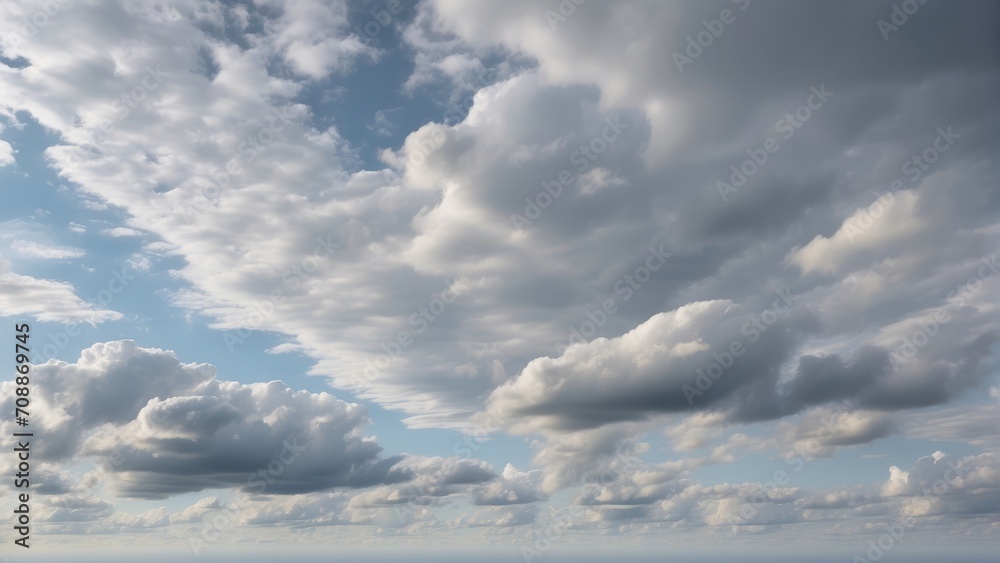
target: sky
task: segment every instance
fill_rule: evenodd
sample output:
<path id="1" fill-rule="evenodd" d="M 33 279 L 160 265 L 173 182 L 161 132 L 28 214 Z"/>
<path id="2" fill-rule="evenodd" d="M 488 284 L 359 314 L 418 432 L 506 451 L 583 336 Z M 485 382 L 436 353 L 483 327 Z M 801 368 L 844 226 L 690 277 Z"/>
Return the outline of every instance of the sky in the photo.
<path id="1" fill-rule="evenodd" d="M 1000 544 L 1000 244 L 1000 4 L 987 1 L 596 0 L 137 1 L 46 0 L 0 2 L 0 329 L 13 365 L 31 365 L 25 385 L 12 372 L 0 382 L 3 485 L 4 562 L 133 556 L 133 551 L 203 561 L 269 551 L 318 558 L 348 550 L 359 560 L 478 558 L 483 561 L 656 560 L 725 561 L 737 556 L 824 561 L 917 561 L 919 556 L 986 560 Z M 16 486 L 18 431 L 30 436 L 30 485 Z M 15 528 L 23 493 L 30 493 L 28 534 Z M 27 426 L 15 421 L 19 388 L 28 388 Z M 29 346 L 28 362 L 16 358 L 18 342 Z"/>

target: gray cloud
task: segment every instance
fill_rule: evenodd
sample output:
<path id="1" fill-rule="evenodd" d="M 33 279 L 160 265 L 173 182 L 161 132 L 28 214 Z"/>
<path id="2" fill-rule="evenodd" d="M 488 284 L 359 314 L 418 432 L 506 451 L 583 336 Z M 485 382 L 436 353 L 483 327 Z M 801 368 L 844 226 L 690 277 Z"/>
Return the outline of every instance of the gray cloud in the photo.
<path id="1" fill-rule="evenodd" d="M 77 364 L 53 361 L 35 368 L 35 402 L 54 407 L 36 415 L 33 422 L 62 440 L 40 442 L 37 459 L 60 460 L 81 456 L 98 460 L 106 477 L 105 484 L 113 494 L 126 497 L 159 498 L 206 489 L 237 488 L 260 494 L 293 494 L 339 487 L 358 488 L 410 480 L 414 474 L 397 466 L 403 456 L 381 457 L 382 447 L 361 433 L 368 420 L 365 408 L 342 401 L 329 394 L 294 391 L 279 381 L 247 385 L 215 379 L 215 368 L 207 364 L 182 364 L 172 352 L 140 347 L 130 340 L 95 345 L 84 351 Z M 486 478 L 468 471 L 451 476 L 457 482 L 478 482 Z"/>

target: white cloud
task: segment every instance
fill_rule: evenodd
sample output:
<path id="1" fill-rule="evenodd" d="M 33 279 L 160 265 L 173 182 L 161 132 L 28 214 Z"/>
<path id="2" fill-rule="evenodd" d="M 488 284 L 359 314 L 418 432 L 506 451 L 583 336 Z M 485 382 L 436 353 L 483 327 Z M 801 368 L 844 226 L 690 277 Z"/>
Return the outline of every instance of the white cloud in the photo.
<path id="1" fill-rule="evenodd" d="M 126 264 L 132 269 L 145 272 L 149 271 L 152 265 L 152 263 L 149 258 L 142 254 L 134 253 L 126 260 Z"/>
<path id="2" fill-rule="evenodd" d="M 14 253 L 30 258 L 34 258 L 58 260 L 62 260 L 82 257 L 86 255 L 86 250 L 75 248 L 42 244 L 31 241 L 19 240 L 15 240 L 11 242 L 11 248 Z"/>
<path id="3" fill-rule="evenodd" d="M 342 1 L 332 3 L 315 1 L 298 2 L 289 4 L 271 1 L 271 6 L 282 10 L 281 16 L 268 24 L 271 39 L 294 70 L 315 79 L 323 78 L 332 72 L 347 70 L 357 58 L 364 56 L 375 57 L 376 52 L 348 29 L 347 3 Z"/>
<path id="4" fill-rule="evenodd" d="M 0 168 L 12 165 L 16 163 L 14 156 L 15 152 L 12 146 L 7 141 L 0 140 Z"/>
<path id="5" fill-rule="evenodd" d="M 110 228 L 102 229 L 101 234 L 105 236 L 117 238 L 122 237 L 137 237 L 142 236 L 142 232 L 126 227 L 116 227 L 114 228 Z"/>
<path id="6" fill-rule="evenodd" d="M 878 199 L 866 209 L 860 209 L 844 220 L 844 224 L 829 238 L 818 235 L 803 248 L 794 250 L 789 257 L 791 262 L 797 265 L 807 274 L 816 271 L 828 273 L 839 272 L 844 265 L 859 255 L 883 251 L 887 247 L 910 241 L 927 230 L 926 222 L 916 213 L 920 195 L 914 192 L 906 191 L 888 199 Z"/>
<path id="7" fill-rule="evenodd" d="M 75 323 L 83 322 L 94 324 L 122 318 L 122 314 L 115 311 L 99 308 L 77 296 L 72 285 L 64 282 L 16 274 L 9 270 L 9 265 L 0 260 L 0 315 L 16 318 L 26 316 L 44 322 Z"/>

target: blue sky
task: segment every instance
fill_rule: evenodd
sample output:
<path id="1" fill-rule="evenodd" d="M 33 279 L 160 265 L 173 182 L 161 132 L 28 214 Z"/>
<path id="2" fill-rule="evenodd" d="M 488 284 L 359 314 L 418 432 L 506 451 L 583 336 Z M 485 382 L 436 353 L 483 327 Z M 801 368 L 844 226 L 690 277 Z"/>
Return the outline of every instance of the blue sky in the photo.
<path id="1" fill-rule="evenodd" d="M 867 540 L 901 561 L 915 543 L 987 553 L 1000 537 L 997 349 L 997 106 L 996 5 L 857 1 L 834 9 L 818 2 L 467 2 L 169 2 L 154 6 L 77 1 L 45 7 L 18 1 L 0 7 L 0 316 L 9 342 L 17 322 L 31 324 L 35 493 L 32 508 L 35 545 L 106 555 L 136 545 L 215 557 L 253 541 L 302 551 L 349 543 L 379 550 L 444 545 L 512 558 L 559 560 L 570 542 L 611 547 L 636 559 L 667 544 L 676 554 L 722 556 L 703 545 L 765 555 L 813 547 L 872 560 Z M 3 409 L 14 410 L 14 380 L 1 383 Z M 882 537 L 898 523 L 907 541 Z"/>

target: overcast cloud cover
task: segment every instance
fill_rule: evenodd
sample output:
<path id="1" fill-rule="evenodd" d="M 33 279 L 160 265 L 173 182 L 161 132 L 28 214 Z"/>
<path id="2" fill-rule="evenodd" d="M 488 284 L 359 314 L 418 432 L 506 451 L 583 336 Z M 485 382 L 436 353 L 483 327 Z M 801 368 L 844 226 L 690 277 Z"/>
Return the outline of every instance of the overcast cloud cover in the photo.
<path id="1" fill-rule="evenodd" d="M 74 546 L 91 554 L 136 545 L 215 555 L 245 544 L 489 547 L 518 560 L 553 559 L 571 543 L 615 548 L 617 556 L 722 549 L 838 553 L 845 560 L 905 559 L 904 550 L 923 545 L 973 555 L 995 552 L 1000 536 L 1000 172 L 1000 3 L 986 0 L 712 1 L 185 1 L 160 2 L 49 0 L 0 3 L 0 310 L 9 342 L 16 322 L 32 326 L 33 543 L 41 549 Z M 3 413 L 14 411 L 14 381 L 0 382 Z M 7 436 L 18 428 L 6 413 L 0 427 Z M 0 467 L 9 476 L 17 460 L 5 454 Z M 5 514 L 16 490 L 4 480 Z M 12 562 L 25 551 L 6 542 Z"/>

